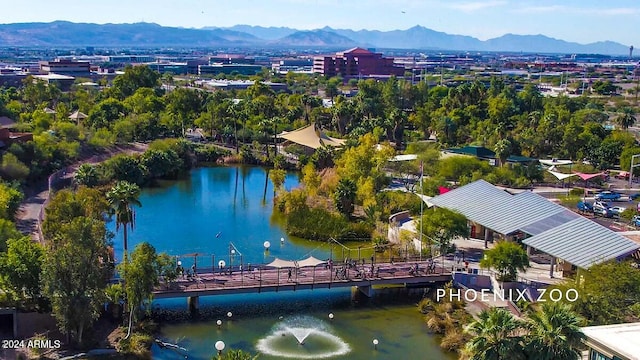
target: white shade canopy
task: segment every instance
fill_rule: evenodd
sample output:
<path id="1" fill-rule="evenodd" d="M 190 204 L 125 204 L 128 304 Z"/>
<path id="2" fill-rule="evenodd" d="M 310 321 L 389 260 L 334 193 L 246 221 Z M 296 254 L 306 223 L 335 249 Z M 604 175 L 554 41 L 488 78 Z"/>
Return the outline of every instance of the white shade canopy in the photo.
<path id="1" fill-rule="evenodd" d="M 324 264 L 327 262 L 316 258 L 312 256 L 308 258 L 297 262 L 297 263 L 299 267 L 313 267 Z"/>
<path id="2" fill-rule="evenodd" d="M 574 176 L 578 176 L 575 174 L 567 174 L 548 170 L 548 172 L 555 176 L 558 180 L 563 180 L 570 177 Z"/>
<path id="3" fill-rule="evenodd" d="M 79 111 L 76 111 L 69 116 L 69 119 L 76 120 L 85 119 L 88 117 L 87 115 L 83 113 L 78 110 Z"/>
<path id="4" fill-rule="evenodd" d="M 284 268 L 295 267 L 295 262 L 286 260 L 278 259 L 280 258 L 275 258 L 275 260 L 270 263 L 266 265 L 267 267 Z"/>
<path id="5" fill-rule="evenodd" d="M 540 159 L 539 162 L 544 165 L 551 166 L 564 165 L 568 165 L 573 164 L 573 161 L 569 160 L 555 159 Z"/>

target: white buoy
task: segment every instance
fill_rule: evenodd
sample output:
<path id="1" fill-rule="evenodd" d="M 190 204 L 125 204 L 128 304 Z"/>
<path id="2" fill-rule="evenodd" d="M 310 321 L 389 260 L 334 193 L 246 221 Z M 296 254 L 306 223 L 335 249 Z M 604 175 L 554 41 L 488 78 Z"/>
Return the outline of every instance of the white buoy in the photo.
<path id="1" fill-rule="evenodd" d="M 330 320 L 333 320 L 334 318 L 334 314 L 333 313 L 329 313 L 328 316 Z"/>
<path id="2" fill-rule="evenodd" d="M 232 312 L 228 312 L 227 315 L 228 318 L 231 318 L 233 316 Z"/>
<path id="3" fill-rule="evenodd" d="M 280 240 L 281 244 L 284 244 L 285 240 L 282 236 Z"/>
<path id="4" fill-rule="evenodd" d="M 265 249 L 265 250 L 269 250 L 270 246 L 271 245 L 269 241 L 265 241 L 263 244 L 263 245 Z"/>
<path id="5" fill-rule="evenodd" d="M 222 321 L 220 319 L 216 321 L 217 326 L 220 327 L 222 325 Z"/>

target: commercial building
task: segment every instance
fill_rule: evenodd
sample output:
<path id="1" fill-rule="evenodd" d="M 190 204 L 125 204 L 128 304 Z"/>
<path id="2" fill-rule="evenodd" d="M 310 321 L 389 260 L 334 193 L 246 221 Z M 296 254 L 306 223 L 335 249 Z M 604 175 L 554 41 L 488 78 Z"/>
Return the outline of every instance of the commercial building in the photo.
<path id="1" fill-rule="evenodd" d="M 75 77 L 71 76 L 54 73 L 50 73 L 45 75 L 34 75 L 34 79 L 41 80 L 48 84 L 53 84 L 57 86 L 60 90 L 64 91 L 68 91 L 71 87 L 75 81 Z"/>
<path id="2" fill-rule="evenodd" d="M 429 199 L 430 204 L 463 214 L 470 221 L 471 237 L 485 239 L 485 247 L 487 241 L 493 241 L 495 237 L 521 242 L 527 249 L 529 256 L 535 251 L 546 254 L 550 257 L 550 277 L 554 277 L 554 271 L 562 272 L 563 276 L 574 274 L 580 269 L 587 269 L 596 264 L 612 260 L 623 260 L 637 255 L 640 245 L 617 233 L 562 206 L 558 205 L 539 195 L 530 191 L 525 191 L 515 194 L 502 190 L 483 180 L 479 180 Z"/>
<path id="3" fill-rule="evenodd" d="M 258 65 L 238 64 L 215 64 L 211 65 L 198 65 L 198 75 L 212 75 L 225 74 L 254 75 L 258 73 L 262 70 L 262 66 Z"/>
<path id="4" fill-rule="evenodd" d="M 272 71 L 276 73 L 285 74 L 289 72 L 300 73 L 313 73 L 313 59 L 309 58 L 305 59 L 283 59 L 276 62 L 272 64 Z"/>
<path id="5" fill-rule="evenodd" d="M 61 59 L 53 61 L 43 61 L 39 62 L 40 72 L 44 74 L 48 74 L 53 73 L 58 74 L 75 76 L 86 75 L 90 74 L 90 63 L 84 61 L 64 60 Z"/>
<path id="6" fill-rule="evenodd" d="M 637 340 L 640 339 L 640 323 L 628 323 L 621 324 L 585 327 L 582 330 L 586 337 L 585 344 L 588 349 L 588 360 L 640 360 L 640 342 Z"/>
<path id="7" fill-rule="evenodd" d="M 327 77 L 331 77 L 339 75 L 345 79 L 352 78 L 373 76 L 377 75 L 384 76 L 389 76 L 391 75 L 400 76 L 404 75 L 405 68 L 395 64 L 393 58 L 384 57 L 379 53 L 375 53 L 366 49 L 356 47 L 333 55 L 329 55 L 314 57 L 313 64 L 313 72 L 321 74 Z"/>

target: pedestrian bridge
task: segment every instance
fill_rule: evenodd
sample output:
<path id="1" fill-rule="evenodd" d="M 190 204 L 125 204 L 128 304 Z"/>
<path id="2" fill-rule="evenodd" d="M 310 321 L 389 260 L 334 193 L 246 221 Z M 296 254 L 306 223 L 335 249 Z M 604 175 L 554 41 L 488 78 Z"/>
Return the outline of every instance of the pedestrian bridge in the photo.
<path id="1" fill-rule="evenodd" d="M 427 286 L 431 284 L 451 281 L 452 277 L 451 272 L 435 263 L 431 263 L 427 261 L 413 261 L 409 262 L 381 263 L 349 266 L 342 264 L 329 266 L 325 264 L 311 267 L 285 268 L 270 268 L 263 265 L 252 267 L 248 269 L 239 266 L 231 269 L 216 270 L 211 268 L 197 269 L 195 276 L 181 276 L 175 281 L 168 285 L 164 284 L 157 287 L 153 293 L 155 299 L 187 297 L 191 298 L 203 296 L 233 294 L 289 291 L 344 287 L 356 287 L 367 296 L 371 296 L 371 288 L 378 285 L 403 285 L 409 287 Z M 416 263 L 419 270 L 415 271 Z"/>

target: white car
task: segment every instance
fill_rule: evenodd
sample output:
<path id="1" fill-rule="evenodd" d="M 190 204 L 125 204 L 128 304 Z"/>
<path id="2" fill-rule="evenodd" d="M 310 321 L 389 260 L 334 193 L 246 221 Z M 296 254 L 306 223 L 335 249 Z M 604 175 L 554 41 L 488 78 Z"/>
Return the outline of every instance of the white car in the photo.
<path id="1" fill-rule="evenodd" d="M 614 207 L 610 207 L 610 209 L 613 213 L 614 215 L 618 215 L 618 216 L 622 214 L 626 209 L 625 207 L 617 206 L 612 206 Z"/>

